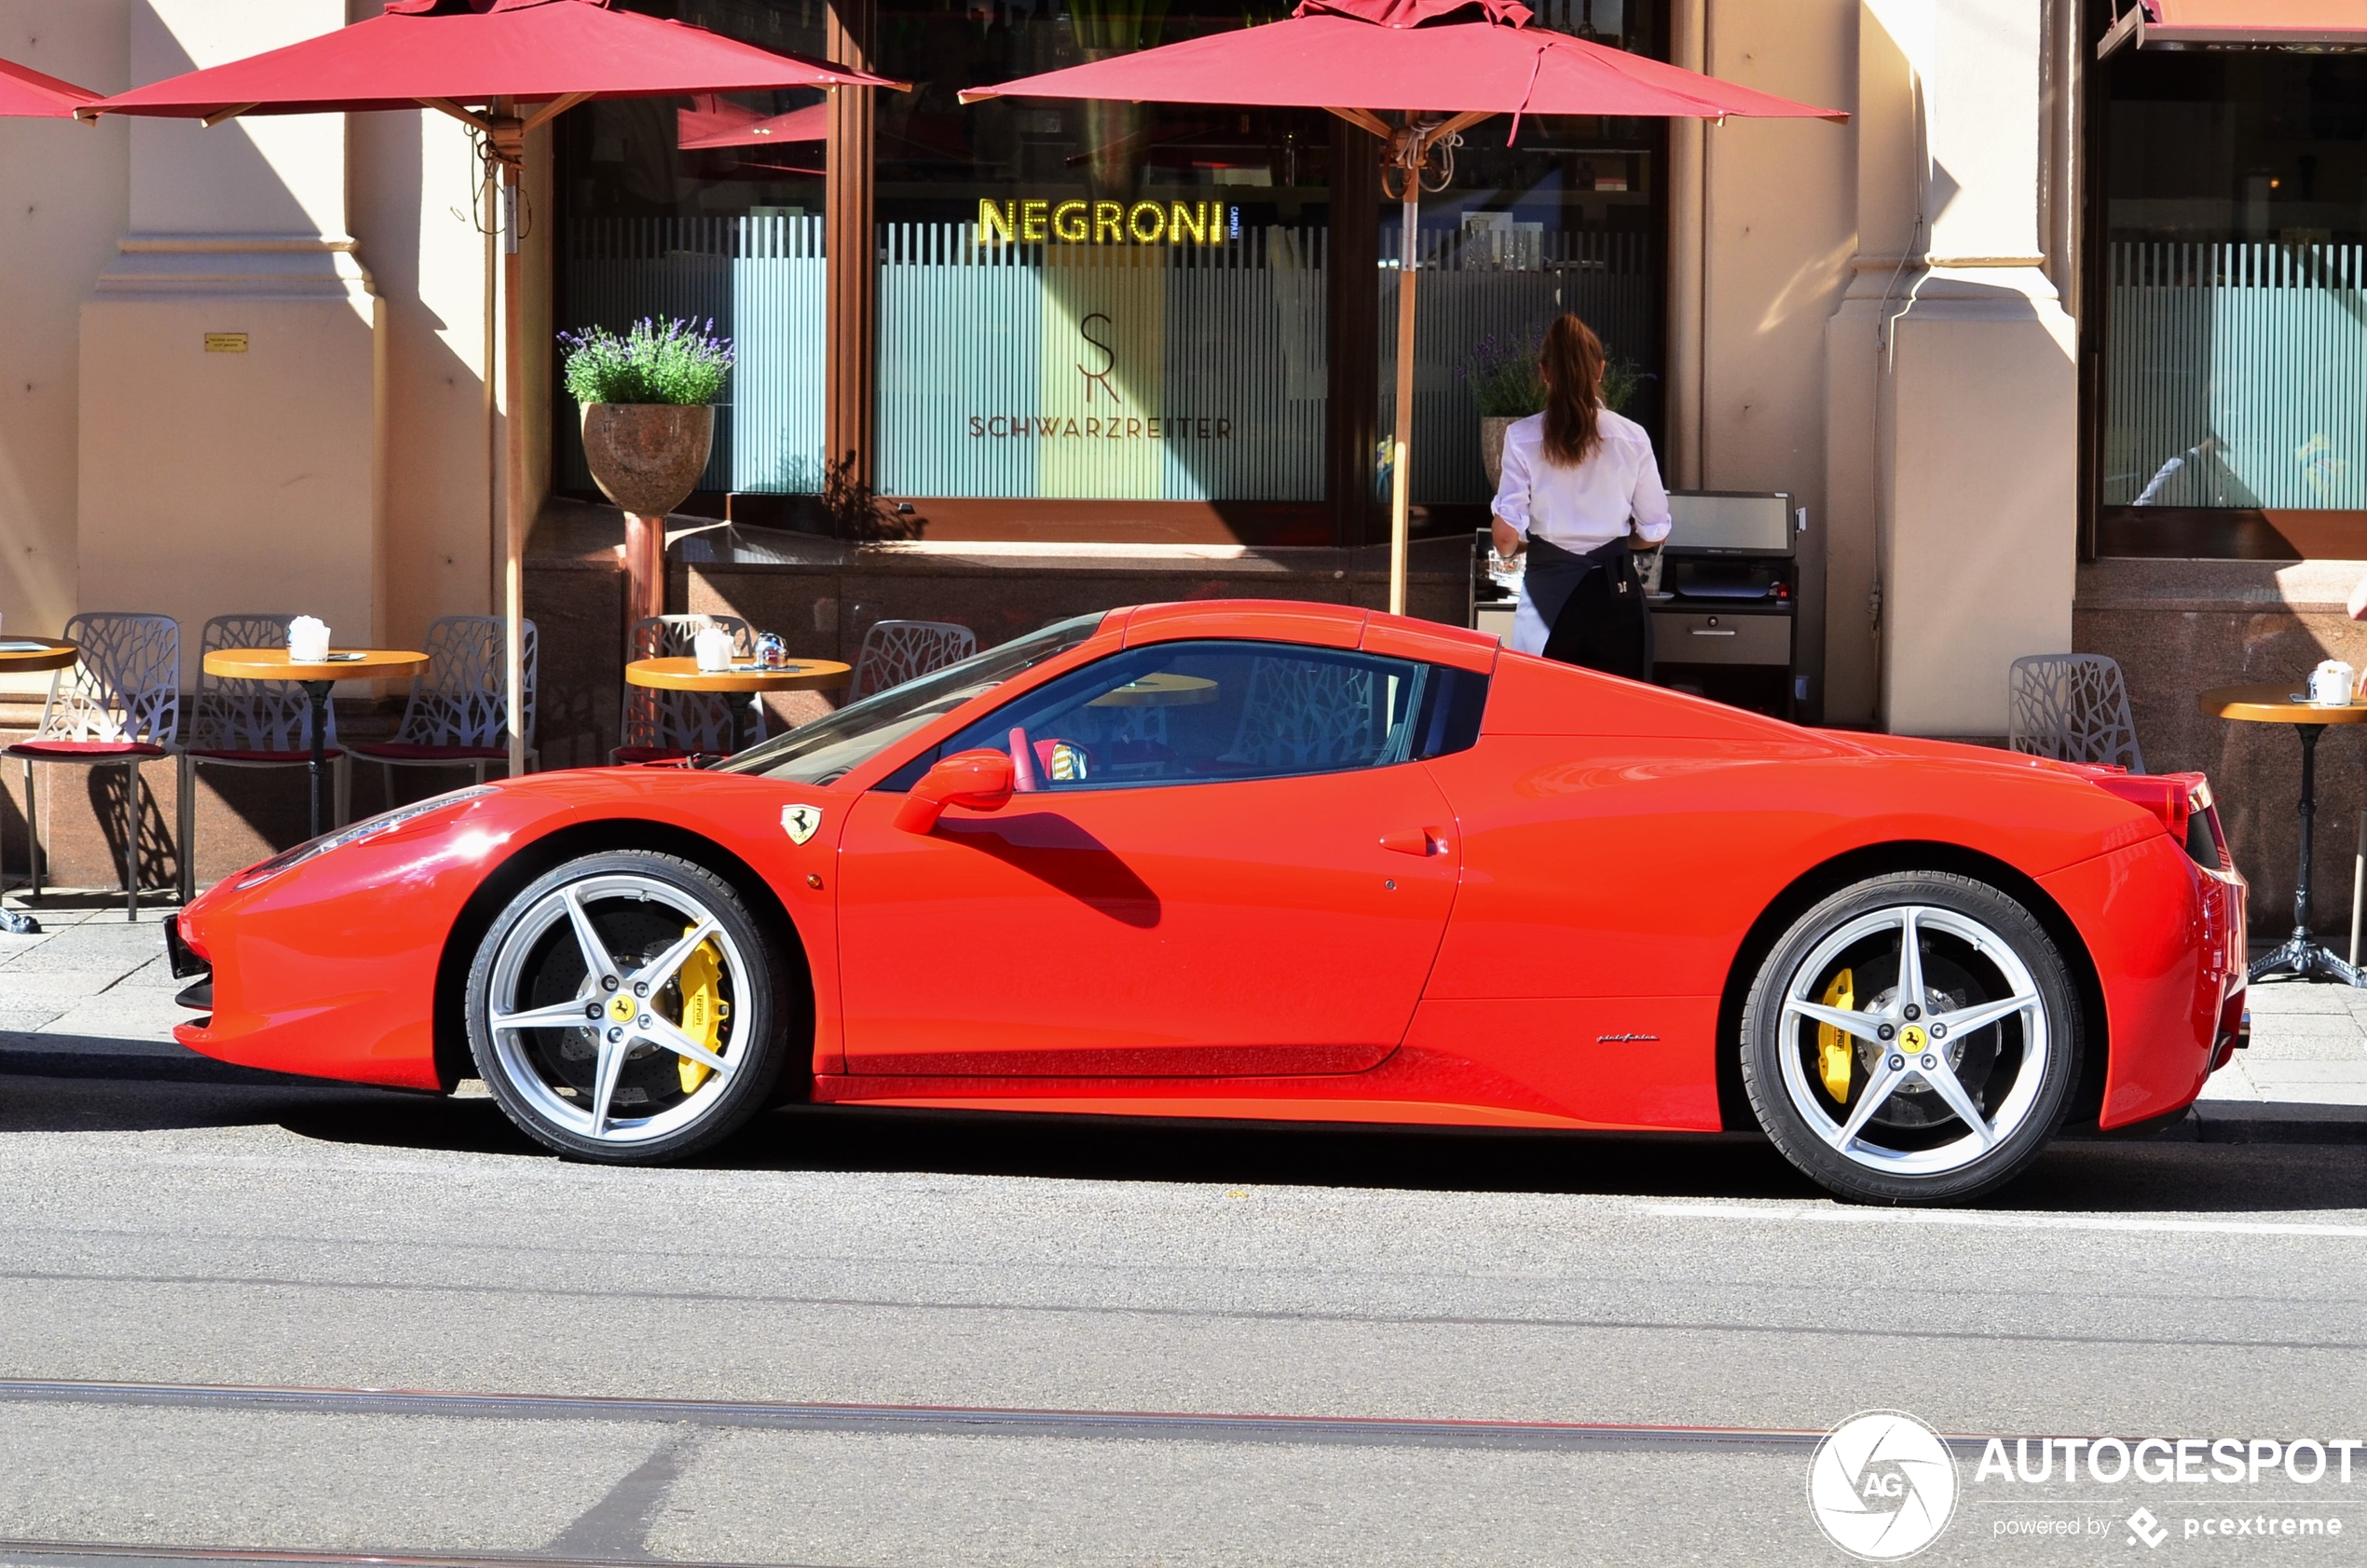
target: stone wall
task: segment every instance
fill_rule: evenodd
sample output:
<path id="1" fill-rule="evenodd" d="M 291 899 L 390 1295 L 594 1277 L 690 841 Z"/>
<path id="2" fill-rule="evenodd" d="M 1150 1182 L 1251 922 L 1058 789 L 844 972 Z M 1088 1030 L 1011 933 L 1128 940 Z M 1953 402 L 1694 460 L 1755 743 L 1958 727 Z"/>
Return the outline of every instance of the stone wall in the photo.
<path id="1" fill-rule="evenodd" d="M 2110 559 L 2080 567 L 2073 619 L 2074 648 L 2111 655 L 2122 664 L 2147 771 L 2201 770 L 2210 777 L 2240 869 L 2251 882 L 2253 934 L 2279 937 L 2290 926 L 2297 857 L 2298 740 L 2289 727 L 2223 721 L 2199 711 L 2197 696 L 2212 687 L 2256 682 L 2286 683 L 2299 691 L 2310 668 L 2330 656 L 2367 668 L 2367 626 L 2348 620 L 2344 602 L 2367 563 Z M 2367 736 L 2359 727 L 2330 727 L 2319 743 L 2314 897 L 2317 928 L 2337 952 L 2346 949 L 2353 893 L 2353 856 L 2367 791 L 2361 784 Z"/>

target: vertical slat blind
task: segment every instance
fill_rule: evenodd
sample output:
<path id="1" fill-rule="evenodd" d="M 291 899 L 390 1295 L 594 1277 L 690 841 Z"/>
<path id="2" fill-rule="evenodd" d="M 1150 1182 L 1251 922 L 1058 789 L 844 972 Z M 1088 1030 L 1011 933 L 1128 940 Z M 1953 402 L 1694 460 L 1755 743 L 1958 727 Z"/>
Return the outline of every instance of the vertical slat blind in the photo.
<path id="1" fill-rule="evenodd" d="M 1490 495 L 1479 447 L 1479 408 L 1462 372 L 1469 356 L 1488 336 L 1515 339 L 1539 332 L 1553 316 L 1566 310 L 1581 316 L 1604 342 L 1610 358 L 1652 368 L 1659 358 L 1654 334 L 1655 261 L 1648 236 L 1638 234 L 1564 232 L 1519 235 L 1424 229 L 1419 236 L 1412 499 L 1417 504 L 1485 501 Z M 1388 225 L 1381 235 L 1379 424 L 1385 444 L 1395 416 L 1400 225 Z M 1376 456 L 1376 494 L 1387 494 L 1386 452 Z"/>
<path id="2" fill-rule="evenodd" d="M 739 361 L 717 413 L 715 448 L 699 484 L 702 489 L 784 493 L 819 491 L 823 476 L 825 254 L 822 218 L 761 215 L 744 217 L 594 219 L 567 225 L 563 318 L 569 331 L 597 325 L 622 332 L 641 317 L 689 318 L 735 340 Z M 569 487 L 591 487 L 572 406 L 566 406 L 558 422 L 561 470 Z"/>
<path id="3" fill-rule="evenodd" d="M 1324 414 L 1327 401 L 1324 233 L 1317 228 L 1255 228 L 1217 246 L 979 243 L 973 223 L 888 223 L 880 231 L 879 489 L 888 495 L 1036 498 L 1319 500 L 1322 497 Z"/>
<path id="4" fill-rule="evenodd" d="M 2114 505 L 2360 510 L 2367 501 L 2367 247 L 2333 244 L 2116 242 L 2109 247 L 2106 418 L 2102 500 Z"/>

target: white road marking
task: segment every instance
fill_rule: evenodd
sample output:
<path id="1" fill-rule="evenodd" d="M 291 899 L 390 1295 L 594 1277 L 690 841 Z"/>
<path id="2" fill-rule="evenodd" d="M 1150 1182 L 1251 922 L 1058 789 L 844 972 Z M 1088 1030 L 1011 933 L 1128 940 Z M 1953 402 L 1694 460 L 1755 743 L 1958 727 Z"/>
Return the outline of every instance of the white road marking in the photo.
<path id="1" fill-rule="evenodd" d="M 1643 1204 L 1635 1211 L 1655 1218 L 1742 1220 L 1773 1224 L 1802 1223 L 1913 1226 L 2012 1230 L 2052 1230 L 2158 1234 L 2223 1234 L 2367 1239 L 2367 1224 L 2208 1220 L 1840 1207 L 1812 1207 L 1772 1204 L 1754 1205 L 1712 1202 Z"/>

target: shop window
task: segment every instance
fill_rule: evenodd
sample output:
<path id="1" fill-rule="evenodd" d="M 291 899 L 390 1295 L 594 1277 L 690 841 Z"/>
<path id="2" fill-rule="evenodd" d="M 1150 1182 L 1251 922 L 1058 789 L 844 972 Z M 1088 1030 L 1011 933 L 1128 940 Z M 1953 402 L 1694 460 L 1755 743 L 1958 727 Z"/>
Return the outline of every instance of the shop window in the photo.
<path id="1" fill-rule="evenodd" d="M 1329 118 L 1322 114 L 1119 102 L 994 100 L 964 108 L 962 89 L 1238 27 L 1248 19 L 1241 4 L 1117 0 L 887 0 L 877 19 L 881 69 L 916 82 L 915 92 L 879 99 L 875 201 L 879 223 L 878 489 L 891 496 L 1198 501 L 1320 501 L 1328 385 L 1327 296 Z"/>
<path id="2" fill-rule="evenodd" d="M 2099 68 L 2098 199 L 2089 234 L 2089 304 L 2102 325 L 2092 460 L 2101 552 L 2358 554 L 2340 512 L 2367 510 L 2367 59 L 2358 55 L 2126 49 Z"/>
<path id="3" fill-rule="evenodd" d="M 560 121 L 557 149 L 560 202 L 556 289 L 560 322 L 571 330 L 597 324 L 620 331 L 640 317 L 681 317 L 707 322 L 733 340 L 740 358 L 717 416 L 713 450 L 701 490 L 804 494 L 822 489 L 825 292 L 823 104 L 817 91 L 592 102 L 569 113 Z M 620 0 L 625 8 L 700 25 L 767 48 L 814 56 L 825 55 L 826 0 Z M 562 391 L 557 402 L 558 482 L 562 491 L 596 495 L 582 455 L 574 408 Z"/>
<path id="4" fill-rule="evenodd" d="M 1499 116 L 1466 131 L 1446 189 L 1423 195 L 1419 233 L 1413 500 L 1418 505 L 1484 504 L 1490 497 L 1478 439 L 1482 409 L 1470 372 L 1533 345 L 1553 315 L 1570 310 L 1587 320 L 1605 342 L 1614 372 L 1608 389 L 1624 414 L 1644 423 L 1659 444 L 1664 280 L 1666 121 L 1654 119 L 1530 116 L 1508 146 L 1512 121 Z M 1666 59 L 1664 7 L 1656 0 L 1532 0 L 1537 24 L 1652 58 Z M 1378 409 L 1374 493 L 1388 494 L 1387 443 L 1394 419 L 1401 209 L 1386 200 L 1379 211 Z"/>

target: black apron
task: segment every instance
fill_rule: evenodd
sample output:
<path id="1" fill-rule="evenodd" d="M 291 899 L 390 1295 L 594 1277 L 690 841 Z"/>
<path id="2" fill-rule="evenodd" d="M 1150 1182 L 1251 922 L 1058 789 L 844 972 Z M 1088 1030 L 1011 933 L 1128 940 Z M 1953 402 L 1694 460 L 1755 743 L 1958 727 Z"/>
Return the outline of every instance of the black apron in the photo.
<path id="1" fill-rule="evenodd" d="M 1550 634 L 1542 657 L 1642 681 L 1651 680 L 1653 655 L 1650 618 L 1641 578 L 1628 539 L 1622 537 L 1581 554 L 1533 537 L 1528 541 L 1525 579 L 1526 594 Z"/>

